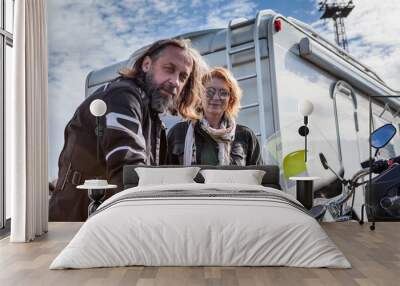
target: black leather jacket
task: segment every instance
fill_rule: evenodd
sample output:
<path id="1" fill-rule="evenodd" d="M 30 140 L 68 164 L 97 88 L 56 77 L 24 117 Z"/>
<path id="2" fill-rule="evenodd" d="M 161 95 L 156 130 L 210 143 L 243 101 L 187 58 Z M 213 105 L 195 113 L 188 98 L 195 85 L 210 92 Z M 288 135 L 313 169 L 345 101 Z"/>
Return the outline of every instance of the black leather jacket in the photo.
<path id="1" fill-rule="evenodd" d="M 252 130 L 245 126 L 237 124 L 234 141 L 233 140 L 231 151 L 231 165 L 243 166 L 250 165 L 262 165 L 262 160 L 260 150 L 260 146 L 256 136 Z M 183 165 L 184 148 L 185 138 L 189 123 L 187 121 L 178 123 L 172 127 L 167 136 L 168 148 L 167 163 L 173 165 Z M 194 129 L 196 149 L 196 164 L 207 165 L 207 162 L 201 162 L 201 153 L 205 144 L 212 144 L 218 153 L 218 144 L 200 127 L 200 123 L 196 122 Z"/>
<path id="2" fill-rule="evenodd" d="M 87 217 L 87 211 L 89 202 L 87 192 L 83 190 L 77 190 L 76 186 L 84 183 L 85 179 L 93 179 L 98 178 L 107 179 L 109 183 L 119 185 L 118 189 L 106 192 L 108 197 L 122 189 L 122 172 L 124 164 L 149 165 L 155 165 L 164 164 L 166 160 L 166 139 L 165 130 L 158 114 L 150 110 L 149 99 L 145 93 L 134 80 L 120 78 L 97 90 L 78 107 L 73 117 L 65 128 L 65 143 L 59 158 L 59 171 L 57 185 L 51 196 L 49 210 L 50 221 L 84 221 Z M 89 107 L 91 102 L 98 98 L 104 100 L 107 105 L 107 112 L 100 120 L 103 130 L 103 134 L 100 146 L 100 161 L 97 160 L 96 118 L 90 113 Z"/>

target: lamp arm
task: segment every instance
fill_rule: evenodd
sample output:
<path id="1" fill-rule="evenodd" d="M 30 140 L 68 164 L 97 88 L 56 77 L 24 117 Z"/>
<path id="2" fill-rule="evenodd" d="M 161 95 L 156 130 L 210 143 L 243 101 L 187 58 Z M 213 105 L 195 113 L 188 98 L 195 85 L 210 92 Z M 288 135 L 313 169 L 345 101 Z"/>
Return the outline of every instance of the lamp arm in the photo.
<path id="1" fill-rule="evenodd" d="M 97 148 L 97 161 L 100 162 L 100 129 L 99 131 L 100 127 L 100 121 L 99 117 L 96 116 L 96 132 Z"/>
<path id="2" fill-rule="evenodd" d="M 305 132 L 305 152 L 304 159 L 306 163 L 307 161 L 307 136 L 308 132 Z M 308 116 L 304 116 L 304 124 L 306 129 L 307 129 L 308 121 Z"/>

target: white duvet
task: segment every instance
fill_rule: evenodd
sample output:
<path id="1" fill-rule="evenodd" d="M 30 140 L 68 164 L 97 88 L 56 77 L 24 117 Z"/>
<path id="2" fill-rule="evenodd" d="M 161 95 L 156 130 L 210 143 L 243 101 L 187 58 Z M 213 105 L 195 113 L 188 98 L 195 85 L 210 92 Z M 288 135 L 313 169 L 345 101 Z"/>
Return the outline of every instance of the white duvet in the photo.
<path id="1" fill-rule="evenodd" d="M 260 186 L 232 184 L 192 184 L 137 187 L 128 189 L 115 195 L 103 203 L 96 214 L 87 220 L 72 240 L 51 264 L 49 269 L 105 267 L 136 265 L 155 266 L 281 266 L 351 268 L 350 264 L 320 226 L 317 221 L 304 212 L 297 201 L 279 190 Z M 173 196 L 162 196 L 167 193 L 176 190 Z M 190 193 L 199 193 L 203 196 L 191 196 Z M 227 196 L 218 196 L 225 192 Z M 257 192 L 253 197 L 252 191 Z"/>

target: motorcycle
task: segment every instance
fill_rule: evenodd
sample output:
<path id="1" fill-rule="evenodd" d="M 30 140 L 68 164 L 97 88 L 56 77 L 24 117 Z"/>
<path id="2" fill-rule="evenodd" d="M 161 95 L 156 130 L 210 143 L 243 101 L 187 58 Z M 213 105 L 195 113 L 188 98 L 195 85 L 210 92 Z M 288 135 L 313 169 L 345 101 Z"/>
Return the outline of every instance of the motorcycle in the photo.
<path id="1" fill-rule="evenodd" d="M 385 160 L 369 160 L 361 164 L 362 169 L 355 173 L 350 180 L 345 179 L 332 169 L 329 165 L 324 155 L 320 152 L 319 156 L 323 169 L 329 169 L 338 179 L 345 188 L 341 195 L 333 198 L 324 204 L 313 207 L 310 211 L 315 218 L 321 220 L 328 210 L 334 221 L 345 221 L 355 219 L 362 225 L 364 222 L 364 208 L 365 208 L 368 220 L 373 223 L 370 227 L 371 231 L 375 229 L 375 222 L 384 221 L 400 221 L 400 156 Z M 372 148 L 376 148 L 375 157 L 379 150 L 387 145 L 396 133 L 396 128 L 391 124 L 387 124 L 373 131 L 370 139 Z M 354 210 L 354 201 L 356 188 L 366 184 L 365 202 L 361 210 L 361 219 L 356 216 Z M 369 180 L 361 181 L 366 175 L 370 176 Z M 351 205 L 346 204 L 352 198 Z M 379 175 L 372 178 L 372 173 Z"/>

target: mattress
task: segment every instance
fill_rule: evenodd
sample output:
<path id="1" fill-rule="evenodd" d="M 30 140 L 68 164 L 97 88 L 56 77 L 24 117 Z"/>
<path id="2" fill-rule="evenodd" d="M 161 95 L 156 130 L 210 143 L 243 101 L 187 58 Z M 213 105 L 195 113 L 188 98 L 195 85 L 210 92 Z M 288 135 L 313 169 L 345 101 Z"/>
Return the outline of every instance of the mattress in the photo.
<path id="1" fill-rule="evenodd" d="M 204 184 L 193 183 L 171 185 L 141 186 L 127 189 L 106 200 L 98 209 L 82 226 L 75 236 L 50 265 L 50 269 L 112 267 L 137 265 L 152 266 L 277 266 L 351 268 L 350 263 L 327 235 L 316 220 L 308 214 L 307 210 L 291 196 L 275 189 L 256 185 L 224 184 Z"/>

